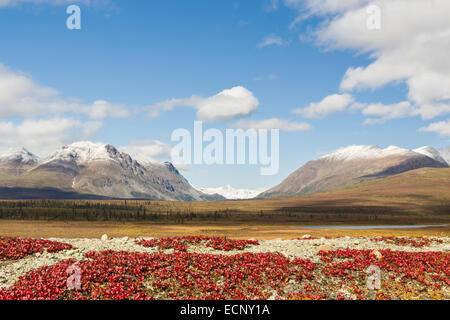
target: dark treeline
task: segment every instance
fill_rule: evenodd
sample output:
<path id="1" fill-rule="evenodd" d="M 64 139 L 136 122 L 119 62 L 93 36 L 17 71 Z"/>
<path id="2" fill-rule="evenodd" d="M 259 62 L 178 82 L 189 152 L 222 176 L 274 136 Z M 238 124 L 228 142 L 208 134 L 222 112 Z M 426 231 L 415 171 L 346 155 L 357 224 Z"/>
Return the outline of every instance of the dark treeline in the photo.
<path id="1" fill-rule="evenodd" d="M 244 211 L 219 207 L 203 208 L 186 203 L 163 202 L 138 200 L 118 200 L 112 201 L 94 200 L 20 200 L 15 201 L 0 201 L 0 219 L 17 220 L 71 221 L 142 221 L 156 223 L 174 223 L 178 224 L 191 223 L 269 223 L 321 223 L 370 222 L 374 223 L 393 222 L 401 223 L 404 219 L 418 218 L 407 214 L 390 213 L 380 208 L 373 208 L 367 209 L 355 207 L 349 209 L 337 208 L 333 210 L 328 207 L 324 208 L 303 208 L 299 207 L 281 208 L 276 210 Z"/>
<path id="2" fill-rule="evenodd" d="M 30 200 L 26 201 L 0 201 L 0 219 L 16 220 L 77 221 L 143 221 L 183 223 L 189 221 L 201 220 L 202 221 L 215 221 L 239 216 L 239 214 L 228 209 L 202 213 L 195 213 L 189 208 L 173 208 L 169 205 L 163 205 L 149 201 L 124 200 L 107 202 L 105 201 L 86 201 L 78 200 L 74 201 L 68 200 Z"/>

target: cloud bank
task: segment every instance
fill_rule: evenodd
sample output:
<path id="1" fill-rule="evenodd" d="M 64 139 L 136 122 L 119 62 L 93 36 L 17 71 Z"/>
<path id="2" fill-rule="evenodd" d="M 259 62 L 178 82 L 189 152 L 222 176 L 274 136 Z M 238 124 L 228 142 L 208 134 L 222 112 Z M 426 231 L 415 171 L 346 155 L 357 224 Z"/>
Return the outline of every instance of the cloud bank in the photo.
<path id="1" fill-rule="evenodd" d="M 60 146 L 71 143 L 75 140 L 82 140 L 91 137 L 102 127 L 102 123 L 95 121 L 82 121 L 69 118 L 61 118 L 57 117 L 43 120 L 24 120 L 17 124 L 10 121 L 0 122 L 0 137 L 3 137 L 0 141 L 0 152 L 4 152 L 11 148 L 22 146 L 26 148 L 39 156 L 43 157 L 47 156 Z"/>
<path id="2" fill-rule="evenodd" d="M 369 116 L 365 124 L 382 123 L 391 119 L 406 117 L 419 116 L 425 121 L 450 113 L 450 60 L 447 56 L 450 51 L 450 0 L 379 0 L 375 2 L 366 0 L 284 0 L 283 4 L 299 12 L 294 24 L 314 16 L 319 17 L 323 22 L 306 37 L 313 38 L 316 44 L 327 50 L 351 50 L 359 54 L 367 54 L 372 61 L 367 66 L 352 66 L 347 69 L 340 84 L 340 89 L 345 93 L 354 93 L 363 90 L 377 90 L 389 85 L 406 85 L 407 91 L 404 101 L 390 104 L 370 104 L 363 109 L 363 114 Z M 307 108 L 295 111 L 301 115 L 318 118 L 329 115 L 327 110 L 339 112 L 346 110 L 338 100 L 334 107 L 326 106 L 321 103 L 313 104 Z M 367 22 L 370 17 L 368 5 L 376 5 L 380 10 L 381 29 L 375 30 L 367 27 Z"/>
<path id="3" fill-rule="evenodd" d="M 29 75 L 19 72 L 15 72 L 0 64 L 0 137 L 0 151 L 19 146 L 23 146 L 42 156 L 60 146 L 81 139 L 91 138 L 104 124 L 100 121 L 109 118 L 124 118 L 130 115 L 128 108 L 123 105 L 113 104 L 104 100 L 97 100 L 90 104 L 85 104 L 76 99 L 63 97 L 56 89 L 39 85 Z M 14 121 L 10 119 L 21 119 Z"/>

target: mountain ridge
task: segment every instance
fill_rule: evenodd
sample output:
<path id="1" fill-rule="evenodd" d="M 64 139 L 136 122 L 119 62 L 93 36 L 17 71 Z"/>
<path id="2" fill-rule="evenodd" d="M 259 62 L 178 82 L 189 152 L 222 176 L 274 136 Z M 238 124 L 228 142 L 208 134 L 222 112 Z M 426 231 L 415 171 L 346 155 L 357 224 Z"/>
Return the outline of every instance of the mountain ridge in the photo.
<path id="1" fill-rule="evenodd" d="M 392 146 L 383 149 L 374 145 L 347 146 L 308 162 L 290 175 L 278 185 L 266 191 L 262 190 L 236 189 L 229 186 L 214 188 L 194 188 L 170 162 L 160 163 L 143 155 L 137 156 L 122 152 L 110 144 L 81 141 L 63 146 L 46 158 L 40 158 L 24 148 L 11 149 L 0 155 L 0 187 L 8 188 L 8 195 L 14 188 L 35 190 L 40 189 L 58 190 L 73 197 L 71 193 L 107 198 L 167 200 L 174 201 L 190 201 L 263 198 L 277 196 L 287 196 L 316 193 L 356 185 L 360 183 L 424 167 L 441 168 L 449 167 L 450 159 L 450 147 L 437 150 L 429 146 L 418 148 L 413 150 Z"/>
<path id="2" fill-rule="evenodd" d="M 383 149 L 377 146 L 369 146 L 365 145 L 359 146 L 353 145 L 342 148 L 318 158 L 310 161 L 292 173 L 278 185 L 260 194 L 257 198 L 264 198 L 276 196 L 289 196 L 318 193 L 349 186 L 356 185 L 363 182 L 377 179 L 424 167 L 441 168 L 446 168 L 450 166 L 443 158 L 437 150 L 431 147 L 424 147 L 413 150 L 392 146 Z"/>
<path id="3" fill-rule="evenodd" d="M 90 196 L 95 195 L 108 198 L 132 198 L 159 200 L 186 201 L 197 201 L 223 199 L 223 197 L 207 195 L 193 188 L 189 183 L 172 164 L 168 162 L 160 165 L 142 165 L 126 153 L 118 151 L 115 147 L 107 144 L 82 141 L 63 146 L 50 156 L 19 171 L 16 164 L 9 161 L 0 162 L 0 187 L 11 188 L 27 188 L 34 189 L 45 188 L 61 190 L 63 192 L 73 192 Z M 7 158 L 1 155 L 1 159 Z"/>

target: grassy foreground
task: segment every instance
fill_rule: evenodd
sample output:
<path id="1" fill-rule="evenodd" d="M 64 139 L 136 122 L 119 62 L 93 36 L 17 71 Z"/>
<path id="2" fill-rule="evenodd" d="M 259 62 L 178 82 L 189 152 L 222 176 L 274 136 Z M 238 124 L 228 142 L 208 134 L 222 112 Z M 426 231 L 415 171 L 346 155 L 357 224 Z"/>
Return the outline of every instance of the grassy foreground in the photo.
<path id="1" fill-rule="evenodd" d="M 365 236 L 407 236 L 411 237 L 430 236 L 450 236 L 450 227 L 415 228 L 407 229 L 343 230 L 293 228 L 289 225 L 248 224 L 210 225 L 212 224 L 194 225 L 164 224 L 157 224 L 126 222 L 122 223 L 92 222 L 81 221 L 77 222 L 71 222 L 23 221 L 18 221 L 2 220 L 0 224 L 0 234 L 6 236 L 13 236 L 39 238 L 100 238 L 104 233 L 112 237 L 137 237 L 141 236 L 152 237 L 164 237 L 194 235 L 223 236 L 235 238 L 274 239 L 278 238 L 285 239 L 297 238 L 308 234 L 314 237 Z"/>

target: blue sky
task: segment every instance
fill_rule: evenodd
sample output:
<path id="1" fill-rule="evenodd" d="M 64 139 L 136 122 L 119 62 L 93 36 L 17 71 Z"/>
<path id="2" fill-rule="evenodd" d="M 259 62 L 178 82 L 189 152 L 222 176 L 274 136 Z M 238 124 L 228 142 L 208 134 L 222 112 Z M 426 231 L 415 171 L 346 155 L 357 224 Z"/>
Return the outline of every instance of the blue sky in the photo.
<path id="1" fill-rule="evenodd" d="M 259 103 L 251 113 L 243 101 L 244 115 L 230 115 L 229 119 L 209 122 L 205 127 L 223 129 L 242 123 L 247 124 L 274 118 L 290 124 L 309 123 L 309 130 L 280 131 L 280 172 L 273 176 L 260 176 L 258 166 L 219 166 L 191 165 L 183 174 L 197 187 L 214 187 L 228 184 L 242 188 L 272 187 L 309 160 L 343 146 L 358 144 L 415 148 L 428 145 L 438 148 L 450 145 L 450 106 L 449 102 L 450 68 L 440 52 L 448 52 L 448 2 L 436 0 L 434 9 L 417 7 L 399 21 L 390 20 L 401 8 L 384 0 L 378 1 L 384 21 L 381 30 L 368 30 L 364 23 L 368 1 L 348 0 L 333 3 L 328 0 L 241 1 L 211 0 L 182 1 L 178 0 L 154 1 L 84 1 L 46 0 L 38 4 L 34 0 L 12 1 L 0 0 L 0 114 L 1 151 L 19 144 L 42 156 L 62 145 L 82 139 L 100 141 L 128 149 L 132 146 L 159 160 L 168 160 L 171 132 L 179 127 L 192 130 L 197 106 L 181 107 L 192 95 L 205 99 L 237 86 L 245 88 Z M 81 9 L 81 30 L 67 30 L 66 25 L 66 6 L 77 2 Z M 157 104 L 166 105 L 170 99 L 180 99 L 171 111 L 163 111 L 152 117 L 148 114 Z M 432 53 L 423 52 L 415 35 L 429 31 L 428 44 Z M 99 113 L 91 113 L 96 101 L 102 101 Z M 416 13 L 428 23 L 419 28 Z M 333 94 L 335 99 L 322 101 Z M 395 0 L 399 5 L 406 0 Z"/>

